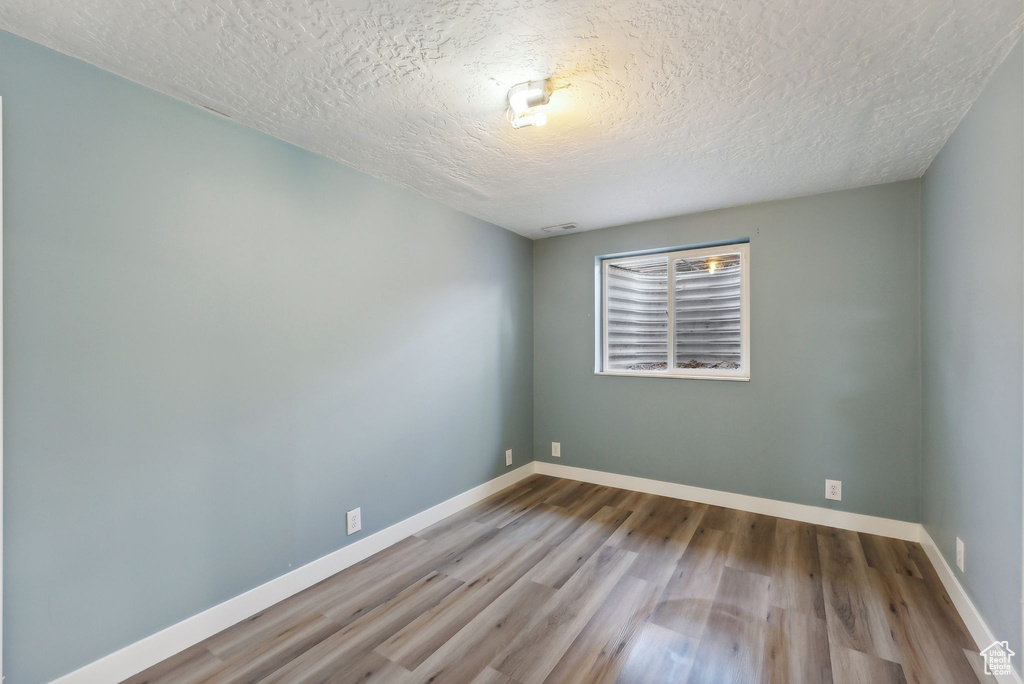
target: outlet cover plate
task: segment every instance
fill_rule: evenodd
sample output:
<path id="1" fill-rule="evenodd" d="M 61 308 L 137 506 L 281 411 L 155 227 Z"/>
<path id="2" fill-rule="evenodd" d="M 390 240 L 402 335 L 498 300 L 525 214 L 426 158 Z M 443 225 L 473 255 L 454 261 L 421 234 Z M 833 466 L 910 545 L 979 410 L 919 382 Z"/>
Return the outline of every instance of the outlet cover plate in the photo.
<path id="1" fill-rule="evenodd" d="M 561 447 L 560 442 L 552 442 L 551 453 L 552 457 L 560 458 L 561 454 Z"/>
<path id="2" fill-rule="evenodd" d="M 350 535 L 360 531 L 361 529 L 361 508 L 356 508 L 347 512 L 347 534 Z"/>
<path id="3" fill-rule="evenodd" d="M 513 458 L 513 453 L 512 449 L 508 449 L 505 453 L 505 466 L 511 466 Z"/>
<path id="4" fill-rule="evenodd" d="M 826 479 L 825 484 L 825 498 L 828 500 L 836 500 L 838 501 L 842 499 L 842 483 L 838 480 L 832 480 Z"/>
<path id="5" fill-rule="evenodd" d="M 964 543 L 961 538 L 957 537 L 956 540 L 956 564 L 961 572 L 965 572 L 965 550 Z"/>

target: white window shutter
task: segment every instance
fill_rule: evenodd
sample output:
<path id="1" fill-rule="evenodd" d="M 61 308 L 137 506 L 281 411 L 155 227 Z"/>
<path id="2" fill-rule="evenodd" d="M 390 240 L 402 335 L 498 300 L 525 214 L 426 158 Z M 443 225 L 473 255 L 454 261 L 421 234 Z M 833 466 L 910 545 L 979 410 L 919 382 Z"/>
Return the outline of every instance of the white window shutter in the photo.
<path id="1" fill-rule="evenodd" d="M 741 267 L 739 254 L 723 254 L 710 257 L 681 258 L 674 261 L 674 286 L 675 368 L 699 368 L 738 369 L 741 363 Z"/>
<path id="2" fill-rule="evenodd" d="M 667 368 L 669 339 L 668 294 L 668 259 L 662 256 L 608 266 L 606 294 L 607 298 L 607 356 L 609 370 L 663 370 Z"/>

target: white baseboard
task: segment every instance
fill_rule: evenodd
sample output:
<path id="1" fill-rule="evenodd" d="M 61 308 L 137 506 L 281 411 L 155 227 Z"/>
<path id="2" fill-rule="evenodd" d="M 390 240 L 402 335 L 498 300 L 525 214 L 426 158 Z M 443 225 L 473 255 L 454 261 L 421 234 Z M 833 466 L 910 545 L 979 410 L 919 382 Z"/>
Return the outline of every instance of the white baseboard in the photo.
<path id="1" fill-rule="evenodd" d="M 535 473 L 703 503 L 921 543 L 973 638 L 983 647 L 996 639 L 928 534 L 920 524 L 637 477 L 535 461 L 487 482 L 391 526 L 119 650 L 55 680 L 56 684 L 91 684 L 95 682 L 117 682 L 132 676 L 374 554 L 410 535 Z M 1016 673 L 1011 677 L 999 678 L 1000 684 L 1024 684 Z"/>
<path id="2" fill-rule="evenodd" d="M 984 648 L 996 640 L 980 613 L 963 588 L 928 533 L 921 524 L 835 510 L 637 477 L 537 461 L 535 467 L 537 473 L 552 476 L 731 508 L 746 511 L 921 543 L 925 551 L 968 629 L 980 648 Z M 997 677 L 1000 684 L 1024 684 L 1017 671 L 1010 676 Z"/>
<path id="3" fill-rule="evenodd" d="M 956 577 L 950 566 L 925 528 L 922 525 L 921 536 L 921 544 L 961 617 L 973 638 L 981 649 L 996 641 L 996 637 L 983 618 Z M 1017 661 L 1017 670 L 1012 675 L 996 677 L 999 684 L 1023 684 L 1019 672 L 1019 661 Z"/>
<path id="4" fill-rule="evenodd" d="M 55 684 L 94 684 L 98 682 L 119 682 L 148 668 L 380 551 L 409 536 L 497 492 L 534 473 L 534 463 L 529 463 L 489 481 L 307 564 L 121 649 L 55 680 Z"/>
<path id="5" fill-rule="evenodd" d="M 656 480 L 537 461 L 535 465 L 537 473 L 713 505 L 789 519 L 916 542 L 920 540 L 921 527 L 919 523 L 896 520 L 740 494 Z"/>

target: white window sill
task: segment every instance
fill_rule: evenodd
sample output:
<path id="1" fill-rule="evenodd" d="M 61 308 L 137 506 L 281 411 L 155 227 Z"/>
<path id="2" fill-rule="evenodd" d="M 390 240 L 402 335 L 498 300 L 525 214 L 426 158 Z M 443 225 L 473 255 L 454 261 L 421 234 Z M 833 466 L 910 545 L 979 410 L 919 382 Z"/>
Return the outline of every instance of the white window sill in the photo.
<path id="1" fill-rule="evenodd" d="M 625 371 L 595 371 L 594 374 L 600 376 L 636 377 L 653 378 L 664 378 L 710 380 L 727 381 L 749 382 L 750 378 L 746 375 L 725 375 L 705 374 L 687 373 L 649 372 Z"/>

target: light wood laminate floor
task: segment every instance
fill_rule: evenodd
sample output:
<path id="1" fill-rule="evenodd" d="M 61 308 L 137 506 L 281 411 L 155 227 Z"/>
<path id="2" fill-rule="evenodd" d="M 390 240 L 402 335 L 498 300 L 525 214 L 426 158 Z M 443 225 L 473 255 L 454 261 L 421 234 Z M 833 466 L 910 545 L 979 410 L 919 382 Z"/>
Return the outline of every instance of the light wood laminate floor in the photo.
<path id="1" fill-rule="evenodd" d="M 545 476 L 532 476 L 128 680 L 132 682 L 447 682 L 497 684 L 553 682 L 798 683 L 972 682 L 981 679 L 977 649 L 919 544 Z"/>

